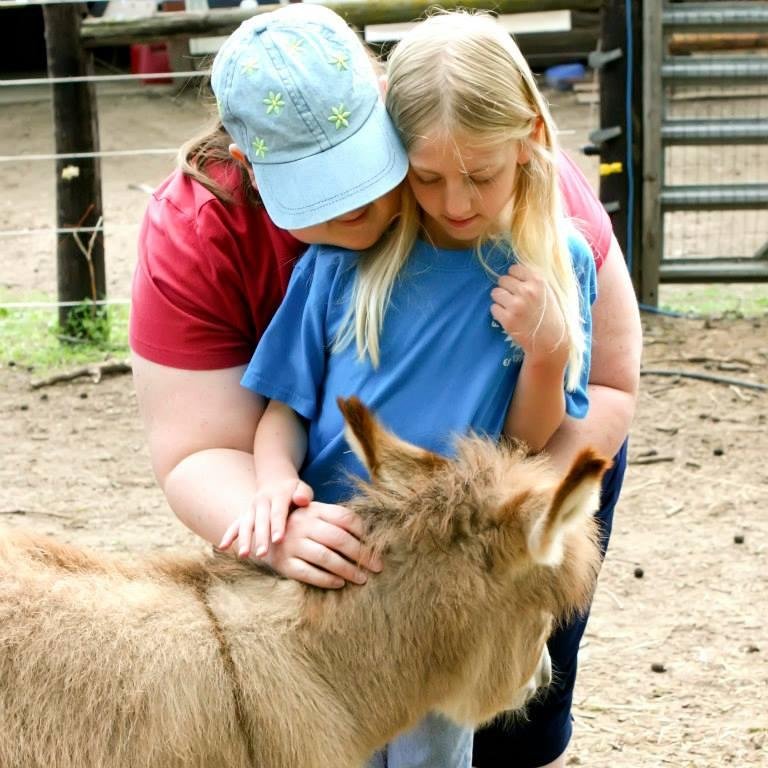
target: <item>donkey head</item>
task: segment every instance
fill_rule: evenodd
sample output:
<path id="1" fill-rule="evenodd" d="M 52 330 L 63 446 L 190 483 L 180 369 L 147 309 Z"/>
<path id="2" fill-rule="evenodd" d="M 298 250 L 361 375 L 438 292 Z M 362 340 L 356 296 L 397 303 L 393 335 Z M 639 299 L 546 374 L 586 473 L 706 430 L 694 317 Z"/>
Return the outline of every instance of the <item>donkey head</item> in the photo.
<path id="1" fill-rule="evenodd" d="M 356 397 L 337 401 L 345 419 L 348 443 L 371 473 L 371 483 L 360 483 L 360 494 L 352 504 L 365 520 L 370 544 L 386 552 L 384 576 L 390 568 L 412 574 L 408 589 L 431 595 L 432 605 L 451 606 L 450 618 L 431 616 L 437 626 L 424 628 L 434 646 L 435 657 L 462 678 L 461 693 L 440 705 L 445 714 L 461 722 L 478 723 L 505 709 L 521 706 L 535 684 L 547 675 L 546 640 L 555 622 L 564 620 L 588 605 L 599 562 L 592 512 L 597 508 L 600 481 L 609 463 L 590 450 L 581 452 L 564 478 L 556 478 L 544 457 L 527 457 L 522 447 L 507 446 L 474 436 L 457 440 L 455 458 L 448 459 L 408 443 L 389 433 Z M 456 627 L 470 628 L 471 650 L 457 645 Z"/>

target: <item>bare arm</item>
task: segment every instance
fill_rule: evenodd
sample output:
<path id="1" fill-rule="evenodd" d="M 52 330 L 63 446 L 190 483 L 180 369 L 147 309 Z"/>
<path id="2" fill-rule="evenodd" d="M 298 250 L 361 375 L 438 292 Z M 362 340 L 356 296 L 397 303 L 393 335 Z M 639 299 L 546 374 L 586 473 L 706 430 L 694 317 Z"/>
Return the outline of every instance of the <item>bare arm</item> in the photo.
<path id="1" fill-rule="evenodd" d="M 543 449 L 565 417 L 565 398 L 563 390 L 563 380 L 568 358 L 568 346 L 563 317 L 544 279 L 532 270 L 520 264 L 514 264 L 491 291 L 493 318 L 503 327 L 507 334 L 524 351 L 524 359 L 506 417 L 503 432 L 509 437 L 524 441 L 533 452 Z"/>
<path id="2" fill-rule="evenodd" d="M 592 308 L 593 330 L 592 362 L 588 389 L 590 404 L 588 415 L 582 421 L 566 417 L 546 448 L 558 466 L 565 468 L 583 447 L 591 446 L 607 456 L 613 456 L 626 438 L 634 415 L 638 389 L 640 364 L 642 349 L 642 332 L 637 304 L 632 286 L 619 245 L 614 238 L 607 258 L 598 273 L 598 296 Z"/>
<path id="3" fill-rule="evenodd" d="M 567 348 L 561 353 L 556 352 L 539 361 L 527 355 L 524 359 L 513 397 L 508 410 L 504 427 L 504 434 L 512 438 L 523 440 L 532 451 L 540 451 L 562 423 L 565 416 L 565 398 L 563 388 L 563 380 L 567 355 Z"/>
<path id="4" fill-rule="evenodd" d="M 217 543 L 233 519 L 249 506 L 256 492 L 252 454 L 253 436 L 264 408 L 263 400 L 239 386 L 242 367 L 207 371 L 188 371 L 155 364 L 135 354 L 132 361 L 138 403 L 147 433 L 152 464 L 157 480 L 174 512 L 187 527 L 211 543 Z"/>
<path id="5" fill-rule="evenodd" d="M 217 545 L 232 522 L 249 509 L 258 490 L 252 454 L 254 435 L 264 408 L 263 400 L 239 386 L 242 367 L 207 371 L 188 371 L 156 364 L 134 353 L 132 362 L 137 399 L 147 435 L 154 472 L 172 510 L 187 527 L 210 543 Z M 282 575 L 321 587 L 340 587 L 347 581 L 361 581 L 361 572 L 356 563 L 369 568 L 372 564 L 358 541 L 363 529 L 359 519 L 344 508 L 315 502 L 291 514 L 283 541 L 271 549 L 266 561 Z"/>
<path id="6" fill-rule="evenodd" d="M 287 521 L 292 505 L 308 506 L 312 498 L 312 490 L 299 480 L 299 471 L 306 452 L 307 437 L 305 428 L 297 414 L 287 405 L 273 400 L 269 404 L 257 427 L 254 442 L 254 466 L 258 490 L 250 507 L 242 513 L 230 526 L 219 544 L 222 549 L 227 549 L 238 539 L 239 556 L 246 557 L 253 551 L 257 559 L 267 555 L 271 543 L 277 543 L 283 539 Z"/>

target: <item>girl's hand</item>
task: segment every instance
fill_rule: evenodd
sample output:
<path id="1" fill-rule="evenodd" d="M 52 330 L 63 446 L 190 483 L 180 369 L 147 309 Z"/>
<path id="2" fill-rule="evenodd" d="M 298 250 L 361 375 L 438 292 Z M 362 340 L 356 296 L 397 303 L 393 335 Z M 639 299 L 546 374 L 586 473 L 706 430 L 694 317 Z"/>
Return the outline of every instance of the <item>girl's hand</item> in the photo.
<path id="1" fill-rule="evenodd" d="M 312 501 L 313 489 L 298 478 L 290 477 L 276 480 L 260 488 L 253 502 L 250 510 L 239 517 L 229 526 L 219 545 L 219 549 L 225 550 L 232 546 L 235 540 L 238 540 L 238 556 L 247 557 L 253 553 L 259 559 L 268 552 L 271 543 L 277 543 L 283 538 L 288 517 L 292 506 L 300 507 L 308 505 Z"/>
<path id="2" fill-rule="evenodd" d="M 284 537 L 280 542 L 271 546 L 268 555 L 262 559 L 281 575 L 319 588 L 341 588 L 348 582 L 362 584 L 366 582 L 368 571 L 381 572 L 382 566 L 380 558 L 374 556 L 360 541 L 363 531 L 362 520 L 347 508 L 337 505 L 312 502 L 308 506 L 295 509 L 289 516 Z"/>
<path id="3" fill-rule="evenodd" d="M 520 347 L 529 359 L 546 359 L 553 362 L 553 355 L 565 366 L 568 356 L 568 340 L 563 316 L 546 281 L 531 269 L 520 264 L 510 266 L 508 274 L 500 277 L 497 285 L 491 292 L 492 304 L 491 315 L 503 328 L 511 339 Z"/>

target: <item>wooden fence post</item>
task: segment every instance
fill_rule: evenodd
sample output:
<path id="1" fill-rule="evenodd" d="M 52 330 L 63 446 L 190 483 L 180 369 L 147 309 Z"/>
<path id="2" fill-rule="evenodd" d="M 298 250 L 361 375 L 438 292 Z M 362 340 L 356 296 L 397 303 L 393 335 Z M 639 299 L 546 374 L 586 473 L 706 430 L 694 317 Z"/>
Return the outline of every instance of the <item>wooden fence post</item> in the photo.
<path id="1" fill-rule="evenodd" d="M 59 302 L 97 301 L 106 297 L 103 231 L 59 234 L 57 240 L 57 281 Z M 95 227 L 103 225 L 100 162 L 98 157 L 56 159 L 57 228 Z M 55 150 L 57 154 L 98 153 L 99 143 L 94 83 L 90 82 L 53 83 L 53 99 Z M 81 77 L 93 73 L 92 54 L 83 48 L 80 38 L 81 10 L 78 4 L 49 4 L 43 6 L 48 72 L 50 78 Z M 82 324 L 82 308 L 60 307 L 59 322 L 65 336 L 92 337 L 96 325 Z M 91 318 L 105 317 L 102 310 L 90 307 Z"/>
<path id="2" fill-rule="evenodd" d="M 641 268 L 643 157 L 642 0 L 634 0 L 630 5 L 632 14 L 631 37 L 627 36 L 626 0 L 606 0 L 602 10 L 600 38 L 604 63 L 600 67 L 600 126 L 605 139 L 599 143 L 601 167 L 600 186 L 600 198 L 611 214 L 614 232 L 630 266 L 635 289 L 639 296 L 644 277 Z M 632 90 L 629 119 L 627 121 L 627 67 Z M 631 133 L 631 169 L 627 162 L 627 143 Z"/>

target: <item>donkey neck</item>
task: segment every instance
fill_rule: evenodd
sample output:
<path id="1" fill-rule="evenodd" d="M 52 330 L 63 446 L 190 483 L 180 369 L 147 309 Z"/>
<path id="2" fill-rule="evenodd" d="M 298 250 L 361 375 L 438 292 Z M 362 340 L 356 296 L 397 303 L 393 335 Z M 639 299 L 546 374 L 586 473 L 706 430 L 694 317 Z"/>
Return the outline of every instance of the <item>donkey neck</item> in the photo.
<path id="1" fill-rule="evenodd" d="M 321 593 L 307 591 L 305 607 L 307 619 L 300 629 L 314 667 L 357 720 L 361 733 L 378 744 L 391 738 L 395 733 L 416 723 L 460 687 L 463 664 L 471 652 L 477 616 L 454 578 L 449 580 L 436 569 L 412 568 L 408 564 L 389 562 L 383 573 L 371 576 L 364 587 L 349 585 L 339 591 Z"/>

